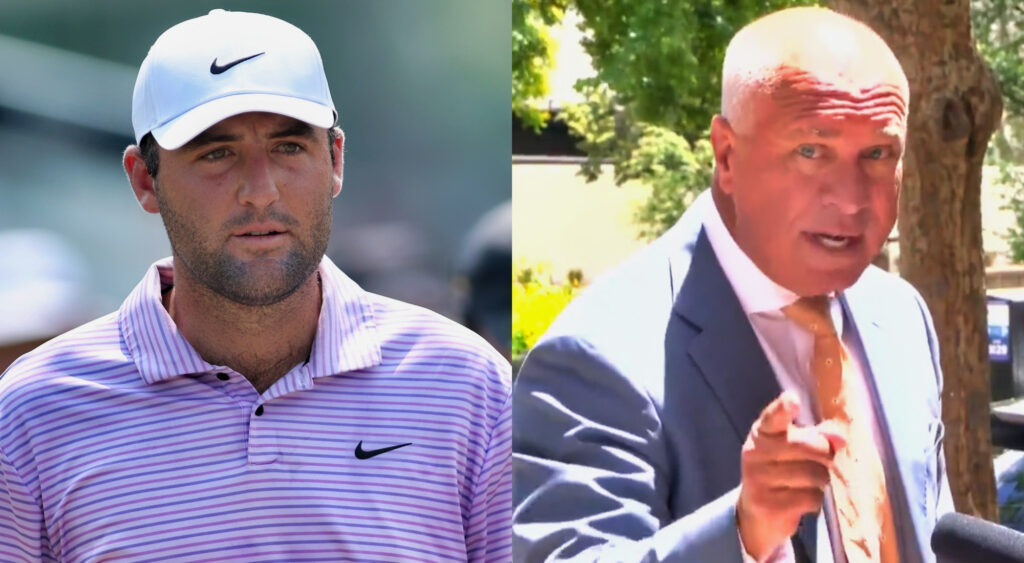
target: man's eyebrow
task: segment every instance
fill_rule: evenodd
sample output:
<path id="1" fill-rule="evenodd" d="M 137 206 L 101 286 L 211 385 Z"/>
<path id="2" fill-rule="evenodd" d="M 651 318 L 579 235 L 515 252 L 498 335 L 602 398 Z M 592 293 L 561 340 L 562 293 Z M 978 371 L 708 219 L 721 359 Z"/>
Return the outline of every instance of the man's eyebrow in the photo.
<path id="1" fill-rule="evenodd" d="M 223 142 L 230 142 L 239 140 L 238 136 L 225 133 L 218 133 L 207 130 L 198 135 L 181 147 L 182 150 L 190 151 L 206 145 Z"/>
<path id="2" fill-rule="evenodd" d="M 812 136 L 822 138 L 834 138 L 842 135 L 838 129 L 814 127 L 803 125 L 800 125 L 789 128 L 784 135 L 790 138 Z"/>
<path id="3" fill-rule="evenodd" d="M 809 137 L 813 137 L 823 139 L 830 139 L 842 136 L 842 132 L 840 129 L 828 127 L 818 127 L 803 125 L 795 125 L 784 132 L 785 138 L 792 140 Z M 886 139 L 888 141 L 897 141 L 901 138 L 898 128 L 887 128 L 878 132 L 878 137 Z"/>
<path id="4" fill-rule="evenodd" d="M 271 134 L 269 138 L 299 137 L 306 137 L 311 138 L 315 137 L 313 127 L 307 123 L 296 120 L 287 125 L 283 128 Z"/>
<path id="5" fill-rule="evenodd" d="M 225 142 L 232 142 L 240 140 L 240 136 L 227 133 L 219 133 L 214 130 L 205 130 L 180 148 L 180 149 L 191 151 L 210 144 Z M 315 135 L 312 126 L 302 121 L 294 120 L 286 125 L 281 129 L 271 134 L 269 138 L 300 137 L 304 137 L 313 138 Z"/>

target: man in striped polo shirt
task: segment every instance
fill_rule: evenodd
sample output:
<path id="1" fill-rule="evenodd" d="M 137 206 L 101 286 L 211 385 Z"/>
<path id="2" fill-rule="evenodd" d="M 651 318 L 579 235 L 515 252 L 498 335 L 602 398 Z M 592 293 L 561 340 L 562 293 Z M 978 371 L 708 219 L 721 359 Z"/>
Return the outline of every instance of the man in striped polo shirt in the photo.
<path id="1" fill-rule="evenodd" d="M 475 334 L 431 312 L 363 291 L 325 256 L 333 198 L 341 190 L 343 141 L 317 49 L 305 32 L 264 15 L 219 11 L 173 26 L 155 42 L 140 69 L 132 104 L 136 144 L 125 151 L 124 166 L 137 200 L 146 211 L 162 215 L 174 257 L 155 263 L 118 311 L 65 334 L 16 361 L 0 378 L 0 561 L 343 561 L 510 561 L 510 368 L 506 361 Z"/>

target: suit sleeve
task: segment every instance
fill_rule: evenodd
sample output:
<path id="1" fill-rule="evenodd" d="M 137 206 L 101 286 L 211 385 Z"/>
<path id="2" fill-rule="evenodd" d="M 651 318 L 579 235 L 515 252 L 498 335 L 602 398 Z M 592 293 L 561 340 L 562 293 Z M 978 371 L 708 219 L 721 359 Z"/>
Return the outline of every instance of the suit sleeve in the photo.
<path id="1" fill-rule="evenodd" d="M 54 561 L 44 529 L 42 513 L 38 499 L 33 495 L 16 469 L 9 461 L 1 448 L 0 450 L 0 561 L 11 562 L 23 562 Z"/>
<path id="2" fill-rule="evenodd" d="M 657 410 L 644 389 L 621 373 L 587 343 L 574 338 L 561 337 L 543 341 L 528 356 L 514 389 L 513 441 L 514 491 L 514 560 L 528 562 L 556 560 L 579 561 L 653 562 L 688 561 L 742 562 L 734 508 L 738 488 L 673 522 L 669 507 L 670 482 L 675 465 L 670 459 Z"/>
<path id="3" fill-rule="evenodd" d="M 934 485 L 937 492 L 934 507 L 928 507 L 934 511 L 936 523 L 945 513 L 956 512 L 948 480 L 946 458 L 942 441 L 943 435 L 936 438 L 941 442 L 936 451 L 936 481 Z M 915 297 L 922 314 L 925 323 L 936 381 L 940 413 L 942 412 L 941 405 L 944 380 L 940 360 L 938 339 L 930 313 L 922 297 L 915 290 Z"/>

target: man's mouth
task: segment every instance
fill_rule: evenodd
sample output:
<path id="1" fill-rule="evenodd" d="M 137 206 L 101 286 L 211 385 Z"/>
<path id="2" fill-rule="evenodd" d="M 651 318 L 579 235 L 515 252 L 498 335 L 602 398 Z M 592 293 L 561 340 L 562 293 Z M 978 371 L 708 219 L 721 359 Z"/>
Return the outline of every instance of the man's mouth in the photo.
<path id="1" fill-rule="evenodd" d="M 267 231 L 252 231 L 244 233 L 239 236 L 248 236 L 252 237 L 257 236 L 266 236 L 273 235 L 282 234 L 282 231 L 269 230 Z"/>
<path id="2" fill-rule="evenodd" d="M 272 222 L 265 222 L 257 223 L 255 222 L 248 225 L 242 226 L 231 232 L 231 234 L 237 237 L 268 237 L 283 234 L 288 232 L 284 226 L 276 224 Z"/>
<path id="3" fill-rule="evenodd" d="M 272 250 L 280 247 L 287 239 L 289 231 L 281 226 L 264 224 L 245 227 L 234 232 L 232 239 L 249 251 L 263 252 Z"/>
<path id="4" fill-rule="evenodd" d="M 847 246 L 851 241 L 850 237 L 821 234 L 814 235 L 821 244 L 829 248 L 839 249 Z"/>
<path id="5" fill-rule="evenodd" d="M 834 250 L 841 250 L 855 245 L 862 240 L 860 236 L 841 235 L 828 233 L 809 233 L 810 237 L 826 248 Z"/>

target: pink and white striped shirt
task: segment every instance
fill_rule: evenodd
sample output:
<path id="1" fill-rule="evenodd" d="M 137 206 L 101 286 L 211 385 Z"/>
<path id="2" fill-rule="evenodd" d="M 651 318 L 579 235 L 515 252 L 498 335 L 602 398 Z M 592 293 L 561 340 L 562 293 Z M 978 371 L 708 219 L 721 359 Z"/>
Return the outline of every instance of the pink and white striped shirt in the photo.
<path id="1" fill-rule="evenodd" d="M 389 561 L 511 561 L 510 366 L 478 336 L 433 312 L 363 291 L 326 257 L 321 264 L 323 304 L 309 361 L 294 368 L 261 395 L 237 371 L 205 362 L 185 340 L 161 304 L 161 291 L 173 282 L 171 260 L 155 263 L 118 311 L 58 337 L 18 360 L 0 378 L 0 561 Z"/>

